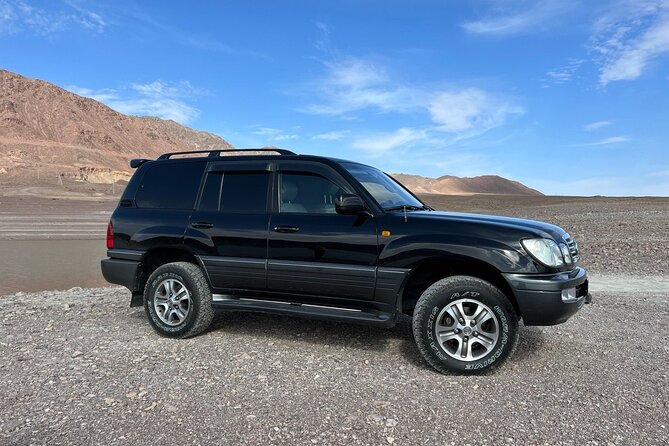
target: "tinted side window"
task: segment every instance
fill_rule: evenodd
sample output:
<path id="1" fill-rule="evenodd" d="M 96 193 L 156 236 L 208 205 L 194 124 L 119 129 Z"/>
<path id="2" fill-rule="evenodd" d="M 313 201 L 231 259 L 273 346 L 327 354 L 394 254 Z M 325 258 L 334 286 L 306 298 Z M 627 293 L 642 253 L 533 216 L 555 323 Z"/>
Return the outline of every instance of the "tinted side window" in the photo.
<path id="1" fill-rule="evenodd" d="M 315 174 L 304 172 L 283 172 L 280 177 L 280 212 L 285 213 L 336 213 L 335 206 L 335 201 L 339 195 L 347 193 L 346 190 L 325 177 Z"/>
<path id="2" fill-rule="evenodd" d="M 204 162 L 187 162 L 185 163 L 174 163 L 152 166 L 144 175 L 135 197 L 138 208 L 189 209 L 193 209 L 204 168 Z"/>
<path id="3" fill-rule="evenodd" d="M 214 172 L 208 174 L 201 199 L 199 209 L 205 211 L 240 212 L 266 212 L 270 172 Z"/>

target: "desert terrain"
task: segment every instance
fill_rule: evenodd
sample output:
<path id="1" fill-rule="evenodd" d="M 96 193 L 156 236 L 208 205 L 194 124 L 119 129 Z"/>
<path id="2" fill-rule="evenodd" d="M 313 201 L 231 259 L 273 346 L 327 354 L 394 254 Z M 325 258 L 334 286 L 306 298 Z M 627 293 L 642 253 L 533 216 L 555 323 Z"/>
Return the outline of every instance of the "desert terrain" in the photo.
<path id="1" fill-rule="evenodd" d="M 215 442 L 226 444 L 559 444 L 592 445 L 664 444 L 669 433 L 669 380 L 666 369 L 669 348 L 669 198 L 639 198 L 423 195 L 424 200 L 438 209 L 492 213 L 540 219 L 564 226 L 580 244 L 583 264 L 590 270 L 594 301 L 565 324 L 553 327 L 522 327 L 520 344 L 514 356 L 494 375 L 479 377 L 443 376 L 433 371 L 420 357 L 412 338 L 409 317 L 390 330 L 256 314 L 219 312 L 210 331 L 193 339 L 176 341 L 158 337 L 151 329 L 141 308 L 128 308 L 129 292 L 121 287 L 83 288 L 74 284 L 64 291 L 16 292 L 0 297 L 4 310 L 0 319 L 0 376 L 5 388 L 0 403 L 0 444 L 204 444 Z M 106 222 L 115 203 L 114 199 L 58 200 L 5 196 L 0 211 L 0 244 L 13 240 L 96 239 L 102 244 Z M 18 222 L 35 222 L 37 230 L 28 234 Z M 88 262 L 97 267 L 97 253 L 89 252 Z M 58 223 L 68 222 L 66 231 Z"/>
<path id="2" fill-rule="evenodd" d="M 222 137 L 157 118 L 127 116 L 47 82 L 0 70 L 0 323 L 0 444 L 128 444 L 553 444 L 596 445 L 665 444 L 669 433 L 669 382 L 666 369 L 669 352 L 669 198 L 550 197 L 510 179 L 493 176 L 462 178 L 447 175 L 437 178 L 394 174 L 439 210 L 501 214 L 543 220 L 563 226 L 580 244 L 583 265 L 589 270 L 594 301 L 565 324 L 553 327 L 523 327 L 517 353 L 495 375 L 479 377 L 443 376 L 431 369 L 421 358 L 413 342 L 410 319 L 404 316 L 393 330 L 248 313 L 218 313 L 210 330 L 191 340 L 168 340 L 153 333 L 141 308 L 129 308 L 130 291 L 104 283 L 98 263 L 105 254 L 104 238 L 107 222 L 131 173 L 127 160 L 177 150 L 232 148 Z"/>

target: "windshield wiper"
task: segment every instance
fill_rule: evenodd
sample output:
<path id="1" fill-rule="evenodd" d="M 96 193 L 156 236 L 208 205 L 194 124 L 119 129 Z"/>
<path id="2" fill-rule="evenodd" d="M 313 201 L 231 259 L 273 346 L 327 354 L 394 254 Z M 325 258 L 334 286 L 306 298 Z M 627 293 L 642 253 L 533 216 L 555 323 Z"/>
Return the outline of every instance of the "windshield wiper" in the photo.
<path id="1" fill-rule="evenodd" d="M 425 205 L 424 206 L 406 205 L 395 205 L 397 206 L 393 206 L 385 208 L 384 207 L 384 211 L 396 211 L 400 210 L 409 211 L 430 210 L 434 210 L 430 207 Z"/>

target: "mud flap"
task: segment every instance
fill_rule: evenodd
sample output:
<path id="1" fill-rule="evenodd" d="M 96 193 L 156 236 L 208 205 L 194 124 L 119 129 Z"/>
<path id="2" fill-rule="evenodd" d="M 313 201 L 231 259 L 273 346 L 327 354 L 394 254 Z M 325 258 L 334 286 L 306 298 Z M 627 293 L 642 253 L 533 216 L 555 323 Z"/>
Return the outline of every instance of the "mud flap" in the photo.
<path id="1" fill-rule="evenodd" d="M 139 292 L 133 292 L 132 295 L 130 303 L 130 307 L 136 307 L 143 306 L 143 293 Z"/>

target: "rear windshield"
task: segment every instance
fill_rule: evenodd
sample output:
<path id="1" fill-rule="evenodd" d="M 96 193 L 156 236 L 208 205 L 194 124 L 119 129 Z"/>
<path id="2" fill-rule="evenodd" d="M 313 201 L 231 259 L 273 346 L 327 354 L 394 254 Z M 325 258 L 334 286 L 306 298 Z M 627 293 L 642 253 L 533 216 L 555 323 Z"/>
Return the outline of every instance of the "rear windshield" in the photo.
<path id="1" fill-rule="evenodd" d="M 185 209 L 193 209 L 200 184 L 205 165 L 205 161 L 200 162 L 183 162 L 159 164 L 151 167 L 145 172 L 135 198 L 136 203 L 138 208 Z"/>

